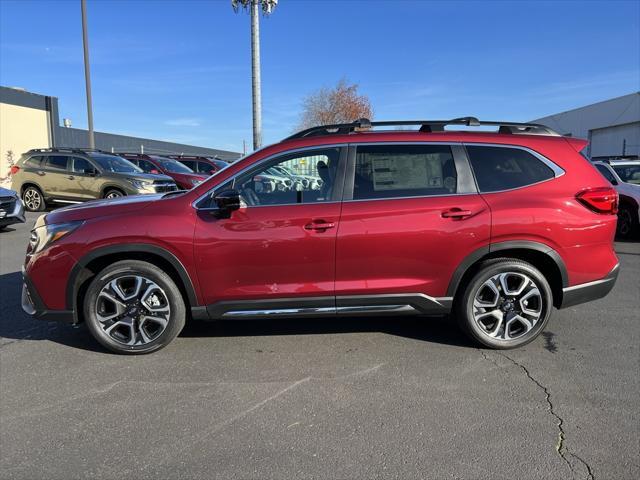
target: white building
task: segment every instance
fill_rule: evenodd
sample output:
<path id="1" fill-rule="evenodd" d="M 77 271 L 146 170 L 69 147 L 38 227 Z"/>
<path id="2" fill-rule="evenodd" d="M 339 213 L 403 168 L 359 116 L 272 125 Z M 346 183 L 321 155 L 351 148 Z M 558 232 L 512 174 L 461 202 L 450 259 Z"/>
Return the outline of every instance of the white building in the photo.
<path id="1" fill-rule="evenodd" d="M 620 158 L 640 158 L 640 91 L 630 94 L 541 118 L 531 121 L 535 123 L 540 123 L 547 126 L 564 135 L 588 139 L 590 143 L 586 153 L 593 160 Z"/>

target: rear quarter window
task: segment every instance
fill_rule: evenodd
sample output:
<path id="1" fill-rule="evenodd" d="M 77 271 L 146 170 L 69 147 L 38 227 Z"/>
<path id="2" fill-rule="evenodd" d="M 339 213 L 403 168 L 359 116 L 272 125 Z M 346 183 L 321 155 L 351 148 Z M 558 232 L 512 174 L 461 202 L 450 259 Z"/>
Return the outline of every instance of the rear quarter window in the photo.
<path id="1" fill-rule="evenodd" d="M 467 150 L 480 192 L 493 192 L 523 187 L 554 178 L 554 171 L 537 157 L 527 151 L 516 148 L 484 146 L 466 146 Z"/>

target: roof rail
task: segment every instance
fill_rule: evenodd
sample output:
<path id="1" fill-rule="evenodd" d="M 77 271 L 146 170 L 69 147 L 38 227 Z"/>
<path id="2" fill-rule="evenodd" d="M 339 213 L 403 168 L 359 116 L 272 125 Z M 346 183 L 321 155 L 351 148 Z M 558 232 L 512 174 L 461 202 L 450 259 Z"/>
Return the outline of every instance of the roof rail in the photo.
<path id="1" fill-rule="evenodd" d="M 112 154 L 113 153 L 105 151 L 98 149 L 84 148 L 72 147 L 50 147 L 46 148 L 39 148 L 31 149 L 25 153 L 52 153 L 65 152 L 76 153 L 97 152 L 101 153 Z"/>
<path id="2" fill-rule="evenodd" d="M 450 120 L 419 120 L 397 121 L 371 121 L 365 118 L 362 118 L 351 123 L 335 124 L 318 126 L 306 129 L 289 136 L 285 140 L 297 139 L 314 136 L 338 134 L 347 134 L 380 126 L 420 126 L 419 131 L 425 133 L 440 132 L 445 130 L 445 126 L 450 125 L 460 125 L 473 127 L 484 126 L 494 126 L 498 127 L 498 132 L 505 134 L 524 134 L 539 135 L 560 136 L 560 134 L 542 124 L 488 121 L 481 121 L 474 117 L 462 117 Z"/>

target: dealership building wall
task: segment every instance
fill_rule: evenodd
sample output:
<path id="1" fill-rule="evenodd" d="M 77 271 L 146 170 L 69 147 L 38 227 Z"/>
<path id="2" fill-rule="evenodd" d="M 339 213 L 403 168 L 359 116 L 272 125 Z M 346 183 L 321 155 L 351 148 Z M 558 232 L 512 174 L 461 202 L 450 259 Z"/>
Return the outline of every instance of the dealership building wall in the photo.
<path id="1" fill-rule="evenodd" d="M 593 160 L 623 158 L 640 158 L 640 91 L 631 94 L 596 103 L 564 112 L 537 119 L 531 122 L 544 124 L 564 135 L 588 139 L 590 143 L 585 153 Z"/>
<path id="2" fill-rule="evenodd" d="M 87 130 L 64 127 L 60 125 L 57 98 L 33 93 L 18 89 L 0 86 L 0 179 L 7 175 L 11 163 L 17 161 L 23 153 L 33 148 L 64 147 L 87 148 L 89 144 Z M 240 153 L 163 141 L 101 132 L 95 132 L 96 148 L 107 151 L 130 151 L 161 154 L 177 154 L 211 156 L 216 156 L 224 160 L 234 160 L 240 157 Z"/>

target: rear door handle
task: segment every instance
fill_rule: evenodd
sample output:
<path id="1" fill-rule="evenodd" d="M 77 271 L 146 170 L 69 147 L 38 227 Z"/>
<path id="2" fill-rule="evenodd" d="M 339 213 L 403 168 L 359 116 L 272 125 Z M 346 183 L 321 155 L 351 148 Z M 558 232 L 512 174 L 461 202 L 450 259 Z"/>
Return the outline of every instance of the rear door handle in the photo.
<path id="1" fill-rule="evenodd" d="M 305 230 L 320 231 L 324 231 L 335 227 L 335 223 L 331 222 L 327 222 L 319 221 L 317 222 L 313 222 L 306 225 L 304 227 Z"/>
<path id="2" fill-rule="evenodd" d="M 450 218 L 459 219 L 469 217 L 475 214 L 469 210 L 465 210 L 458 208 L 453 208 L 444 211 L 440 214 L 444 218 Z"/>

